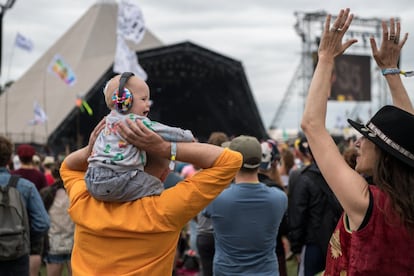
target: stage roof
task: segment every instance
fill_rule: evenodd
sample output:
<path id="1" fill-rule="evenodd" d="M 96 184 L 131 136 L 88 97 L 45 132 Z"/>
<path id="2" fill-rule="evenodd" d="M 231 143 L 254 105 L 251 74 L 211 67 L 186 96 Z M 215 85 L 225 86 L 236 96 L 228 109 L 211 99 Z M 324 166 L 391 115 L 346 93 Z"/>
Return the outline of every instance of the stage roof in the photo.
<path id="1" fill-rule="evenodd" d="M 242 134 L 255 136 L 260 139 L 267 137 L 267 135 L 251 92 L 241 63 L 189 42 L 177 44 L 138 52 L 140 63 L 149 76 L 147 82 L 150 88 L 153 104 L 149 115 L 150 119 L 172 126 L 190 129 L 200 141 L 205 141 L 212 131 L 222 131 L 231 136 L 236 136 Z M 62 123 L 52 134 L 49 139 L 49 144 L 77 144 L 81 145 L 85 144 L 93 127 L 108 111 L 103 98 L 102 90 L 105 84 L 114 74 L 111 66 L 85 97 L 88 102 L 93 108 L 94 116 L 89 116 L 86 112 L 82 113 L 75 107 Z"/>

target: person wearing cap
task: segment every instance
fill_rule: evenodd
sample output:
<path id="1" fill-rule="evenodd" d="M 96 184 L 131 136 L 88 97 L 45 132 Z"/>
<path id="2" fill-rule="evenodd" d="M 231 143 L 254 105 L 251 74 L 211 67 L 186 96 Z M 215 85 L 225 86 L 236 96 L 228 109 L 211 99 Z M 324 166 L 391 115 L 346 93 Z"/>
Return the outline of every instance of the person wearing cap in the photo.
<path id="1" fill-rule="evenodd" d="M 33 161 L 36 151 L 34 147 L 28 144 L 23 144 L 17 147 L 17 154 L 21 162 L 21 167 L 18 169 L 11 172 L 11 174 L 18 175 L 34 183 L 39 193 L 42 188 L 47 186 L 45 175 L 36 167 Z M 43 252 L 44 248 L 44 232 L 30 231 L 30 267 L 31 275 L 38 275 L 41 265 L 41 256 Z"/>
<path id="2" fill-rule="evenodd" d="M 312 152 L 306 137 L 302 137 L 299 144 L 302 152 L 306 155 L 310 163 L 304 167 L 293 172 L 292 176 L 289 180 L 288 204 L 289 234 L 290 248 L 292 253 L 296 255 L 296 258 L 299 263 L 298 271 L 298 275 L 314 275 L 324 270 L 328 244 L 331 236 L 343 211 L 337 199 L 329 187 L 313 157 Z"/>
<path id="3" fill-rule="evenodd" d="M 20 161 L 21 165 L 19 169 L 12 171 L 12 175 L 13 174 L 19 175 L 33 182 L 38 190 L 39 191 L 44 187 L 48 186 L 47 185 L 46 179 L 43 173 L 38 170 L 34 163 L 33 158 L 36 154 L 36 151 L 34 147 L 28 144 L 23 144 L 18 146 L 16 151 Z"/>
<path id="4" fill-rule="evenodd" d="M 184 225 L 204 208 L 227 187 L 242 164 L 242 157 L 240 153 L 205 143 L 193 143 L 181 142 L 176 144 L 176 152 L 172 152 L 172 143 L 164 140 L 156 133 L 147 128 L 141 121 L 134 122 L 129 120 L 119 125 L 119 134 L 129 142 L 148 153 L 148 162 L 145 168 L 147 173 L 163 181 L 167 174 L 172 154 L 181 161 L 195 164 L 203 169 L 195 175 L 162 192 L 160 195 L 148 196 L 129 202 L 106 202 L 97 200 L 88 193 L 84 177 L 88 165 L 87 160 L 91 152 L 95 139 L 104 126 L 104 119 L 91 133 L 89 144 L 85 147 L 68 155 L 61 165 L 60 173 L 70 200 L 69 213 L 75 224 L 74 245 L 71 258 L 73 275 L 171 275 L 173 270 L 173 262 L 180 233 Z"/>
<path id="5" fill-rule="evenodd" d="M 340 55 L 357 41 L 351 38 L 343 43 L 342 40 L 352 21 L 353 17 L 349 9 L 342 9 L 331 26 L 331 15 L 327 16 L 318 54 L 318 61 L 309 90 L 301 125 L 307 137 L 314 156 L 323 175 L 345 210 L 330 240 L 326 262 L 325 275 L 414 275 L 414 201 L 413 197 L 414 177 L 414 119 L 411 103 L 399 107 L 387 105 L 378 110 L 366 124 L 360 124 L 351 120 L 347 121 L 364 136 L 357 145 L 358 151 L 356 170 L 351 169 L 341 155 L 325 127 L 328 95 L 330 91 L 330 73 L 333 69 L 335 57 Z M 402 48 L 407 38 L 407 34 L 400 40 L 400 23 L 391 19 L 388 27 L 385 21 L 382 25 L 383 38 L 380 51 L 381 55 L 388 56 L 390 63 L 385 63 L 384 66 L 397 66 L 398 56 L 391 58 Z M 398 79 L 401 71 L 395 67 L 382 69 L 385 78 L 394 79 L 387 83 L 398 84 L 399 88 L 392 86 L 393 93 L 401 92 L 402 83 Z M 371 169 L 374 185 L 369 185 L 357 170 Z M 371 37 L 371 46 L 375 42 Z M 379 53 L 374 50 L 374 57 Z M 405 97 L 403 91 L 400 96 Z"/>
<path id="6" fill-rule="evenodd" d="M 287 195 L 279 189 L 274 187 L 269 187 L 265 184 L 260 182 L 258 176 L 258 170 L 261 163 L 262 151 L 260 142 L 254 137 L 241 135 L 231 141 L 229 148 L 242 154 L 243 158 L 242 166 L 235 176 L 234 182 L 217 197 L 206 209 L 204 214 L 212 219 L 215 239 L 215 254 L 213 264 L 213 272 L 215 276 L 226 275 L 279 275 L 277 258 L 275 251 L 277 233 L 284 214 L 287 208 Z"/>
<path id="7" fill-rule="evenodd" d="M 42 172 L 41 164 L 41 160 L 39 155 L 35 154 L 35 156 L 34 154 L 32 158 L 33 168 L 35 168 L 37 170 Z"/>
<path id="8" fill-rule="evenodd" d="M 44 170 L 44 174 L 47 182 L 47 186 L 51 186 L 56 180 L 53 176 L 53 175 L 52 171 L 54 170 L 56 166 L 55 159 L 53 156 L 46 156 L 43 161 L 42 164 Z"/>
<path id="9" fill-rule="evenodd" d="M 280 159 L 280 153 L 278 149 L 277 143 L 272 139 L 268 139 L 261 143 L 262 155 L 258 173 L 258 177 L 260 182 L 265 184 L 270 187 L 275 187 L 286 193 L 287 192 L 285 188 L 278 169 L 278 163 Z M 285 213 L 279 227 L 278 233 L 276 239 L 276 245 L 275 252 L 278 260 L 279 272 L 279 276 L 287 276 L 286 257 L 285 250 L 284 241 L 287 242 L 286 238 L 288 234 L 288 228 L 287 211 Z"/>
<path id="10" fill-rule="evenodd" d="M 35 186 L 32 182 L 22 177 L 19 177 L 16 188 L 20 193 L 27 210 L 29 221 L 30 233 L 38 233 L 40 236 L 48 230 L 50 223 L 49 217 L 42 202 L 40 195 Z M 30 265 L 33 265 L 33 258 L 27 254 L 22 256 L 17 259 L 8 261 L 0 261 L 0 275 L 29 275 L 31 269 Z M 3 136 L 0 136 L 0 186 L 4 186 L 8 183 L 11 176 L 7 166 L 12 159 L 13 145 L 10 140 Z M 30 148 L 26 147 L 32 154 L 35 151 Z M 20 148 L 20 153 L 22 153 L 22 148 Z"/>
<path id="11" fill-rule="evenodd" d="M 311 162 L 312 157 L 309 155 L 308 146 L 306 139 L 304 138 L 302 132 L 301 135 L 295 140 L 294 145 L 295 164 L 294 169 L 300 169 L 310 164 Z"/>

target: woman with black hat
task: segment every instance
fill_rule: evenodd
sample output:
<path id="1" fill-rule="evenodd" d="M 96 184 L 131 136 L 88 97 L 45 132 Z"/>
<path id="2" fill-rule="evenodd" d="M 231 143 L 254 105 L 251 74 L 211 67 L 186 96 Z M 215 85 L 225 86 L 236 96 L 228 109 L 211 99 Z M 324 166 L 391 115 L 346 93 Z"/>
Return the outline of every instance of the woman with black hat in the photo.
<path id="1" fill-rule="evenodd" d="M 331 86 L 330 78 L 334 65 L 334 58 L 340 55 L 357 40 L 352 38 L 342 44 L 342 40 L 351 23 L 353 17 L 348 8 L 340 11 L 334 23 L 330 27 L 331 15 L 327 16 L 323 33 L 318 52 L 318 63 L 310 86 L 301 126 L 306 135 L 314 156 L 324 177 L 342 205 L 344 212 L 331 238 L 328 250 L 325 275 L 413 275 L 414 269 L 414 211 L 414 117 L 411 104 L 399 78 L 399 74 L 407 74 L 396 67 L 382 68 L 382 73 L 387 76 L 387 80 L 393 93 L 394 103 L 402 107 L 386 106 L 382 108 L 364 125 L 348 120 L 363 136 L 359 143 L 357 162 L 358 171 L 371 169 L 375 185 L 369 185 L 361 175 L 347 165 L 325 127 L 327 101 Z M 399 52 L 408 37 L 406 35 L 400 42 L 400 24 L 390 20 L 390 29 L 383 23 L 383 39 L 380 51 L 376 51 L 375 41 L 371 40 L 374 57 L 377 62 L 387 60 L 378 55 L 388 55 L 391 59 L 395 51 Z M 400 102 L 404 97 L 409 103 Z M 399 92 L 400 98 L 394 98 Z M 383 64 L 387 66 L 395 64 Z"/>

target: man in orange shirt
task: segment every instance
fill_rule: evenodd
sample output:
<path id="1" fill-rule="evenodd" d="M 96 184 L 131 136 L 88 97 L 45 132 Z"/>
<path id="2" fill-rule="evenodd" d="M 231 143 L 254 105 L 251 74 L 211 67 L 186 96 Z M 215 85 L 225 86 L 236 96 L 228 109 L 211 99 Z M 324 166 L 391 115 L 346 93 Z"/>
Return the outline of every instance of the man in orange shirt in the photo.
<path id="1" fill-rule="evenodd" d="M 148 164 L 145 168 L 147 172 L 161 179 L 167 175 L 169 160 L 174 154 L 179 161 L 192 163 L 204 169 L 193 177 L 181 182 L 157 196 L 149 196 L 131 202 L 119 203 L 97 201 L 87 192 L 84 176 L 87 166 L 87 160 L 97 135 L 104 125 L 102 121 L 91 134 L 89 145 L 69 155 L 64 161 L 61 167 L 61 175 L 70 198 L 70 204 L 69 213 L 76 225 L 75 236 L 75 242 L 72 254 L 72 266 L 74 275 L 171 275 L 173 267 L 174 257 L 180 231 L 185 224 L 205 207 L 228 186 L 241 166 L 242 157 L 239 153 L 208 144 L 196 143 L 176 143 L 176 154 L 172 150 L 175 146 L 163 140 L 160 136 L 148 129 L 139 120 L 135 123 L 128 121 L 128 126 L 121 124 L 118 132 L 130 143 L 145 150 L 149 156 Z"/>

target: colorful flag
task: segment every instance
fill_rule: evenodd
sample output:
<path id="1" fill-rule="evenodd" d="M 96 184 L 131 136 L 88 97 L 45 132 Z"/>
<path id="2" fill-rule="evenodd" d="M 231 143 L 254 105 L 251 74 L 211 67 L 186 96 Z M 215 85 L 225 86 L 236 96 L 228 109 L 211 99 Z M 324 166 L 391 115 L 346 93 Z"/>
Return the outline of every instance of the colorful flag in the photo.
<path id="1" fill-rule="evenodd" d="M 20 48 L 29 52 L 32 51 L 33 47 L 33 43 L 31 40 L 24 36 L 19 33 L 16 34 L 15 45 L 18 46 Z"/>
<path id="2" fill-rule="evenodd" d="M 47 120 L 47 116 L 45 112 L 41 107 L 37 101 L 36 102 L 35 100 L 33 108 L 34 107 L 33 112 L 34 110 L 34 118 L 28 122 L 29 125 L 33 125 L 44 124 Z"/>
<path id="3" fill-rule="evenodd" d="M 115 58 L 114 64 L 113 71 L 120 74 L 124 72 L 131 72 L 145 81 L 147 80 L 147 74 L 144 70 L 139 64 L 137 54 L 129 48 L 125 41 L 122 37 L 118 35 L 117 38 L 117 42 Z"/>
<path id="4" fill-rule="evenodd" d="M 74 85 L 76 81 L 76 77 L 73 71 L 70 66 L 66 63 L 60 55 L 55 55 L 49 65 L 48 70 L 51 73 L 55 75 L 65 82 L 67 85 L 72 86 Z"/>
<path id="5" fill-rule="evenodd" d="M 122 0 L 119 5 L 118 12 L 117 34 L 122 36 L 125 39 L 133 42 L 137 44 L 141 41 L 145 33 L 145 24 L 144 20 L 143 15 L 140 8 L 135 0 Z"/>

